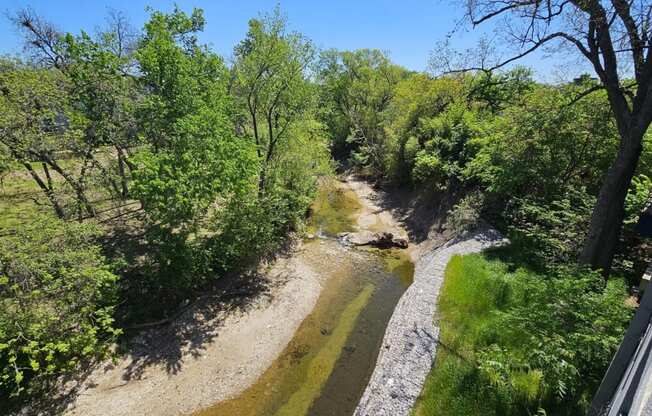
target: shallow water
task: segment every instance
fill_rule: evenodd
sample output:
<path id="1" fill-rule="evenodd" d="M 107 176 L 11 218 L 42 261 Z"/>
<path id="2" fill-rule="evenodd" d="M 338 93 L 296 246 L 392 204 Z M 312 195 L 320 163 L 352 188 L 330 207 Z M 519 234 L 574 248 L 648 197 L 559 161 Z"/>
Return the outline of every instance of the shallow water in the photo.
<path id="1" fill-rule="evenodd" d="M 310 266 L 324 275 L 324 286 L 314 310 L 303 322 L 288 345 L 279 357 L 252 386 L 236 397 L 219 403 L 196 414 L 200 416 L 253 416 L 352 415 L 373 370 L 386 326 L 398 300 L 412 280 L 413 266 L 405 252 L 397 250 L 362 250 L 344 246 L 334 239 L 326 238 L 304 243 L 303 251 Z M 350 189 L 338 186 L 324 187 L 313 208 L 312 229 L 321 235 L 331 236 L 343 231 L 352 230 L 360 203 Z"/>

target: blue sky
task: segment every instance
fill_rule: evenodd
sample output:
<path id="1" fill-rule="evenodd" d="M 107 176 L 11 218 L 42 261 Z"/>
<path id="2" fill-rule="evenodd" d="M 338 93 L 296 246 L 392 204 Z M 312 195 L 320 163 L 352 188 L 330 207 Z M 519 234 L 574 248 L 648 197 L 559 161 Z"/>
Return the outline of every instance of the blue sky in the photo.
<path id="1" fill-rule="evenodd" d="M 278 2 L 288 17 L 290 27 L 303 33 L 313 40 L 318 47 L 343 49 L 376 48 L 387 51 L 394 62 L 413 70 L 426 70 L 429 55 L 437 42 L 445 38 L 462 14 L 460 3 L 453 0 L 324 0 L 320 1 L 300 0 L 233 0 L 195 1 L 177 0 L 177 5 L 189 12 L 193 6 L 203 8 L 207 24 L 201 39 L 224 57 L 229 58 L 235 44 L 244 37 L 249 19 L 272 9 Z M 91 32 L 103 22 L 109 7 L 126 13 L 135 27 L 141 27 L 147 18 L 146 5 L 162 10 L 170 10 L 175 2 L 148 0 L 57 0 L 0 0 L 0 9 L 4 14 L 0 17 L 0 54 L 16 54 L 21 52 L 22 45 L 19 35 L 5 17 L 4 13 L 28 6 L 53 23 L 62 31 L 76 33 L 81 29 Z M 539 79 L 552 81 L 557 72 L 555 59 L 543 59 L 539 56 L 529 58 L 521 63 L 534 67 Z M 453 39 L 455 46 L 459 48 L 469 47 L 480 36 L 480 32 L 475 31 L 456 35 Z"/>

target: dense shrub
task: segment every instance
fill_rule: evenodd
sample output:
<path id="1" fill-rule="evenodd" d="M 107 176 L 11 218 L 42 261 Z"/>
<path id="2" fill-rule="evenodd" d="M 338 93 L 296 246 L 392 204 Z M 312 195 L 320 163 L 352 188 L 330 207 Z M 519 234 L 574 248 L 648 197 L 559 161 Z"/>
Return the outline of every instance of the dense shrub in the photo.
<path id="1" fill-rule="evenodd" d="M 515 196 L 507 202 L 504 215 L 509 233 L 513 239 L 517 239 L 524 249 L 531 253 L 531 262 L 537 262 L 544 268 L 556 264 L 573 263 L 578 256 L 588 228 L 591 211 L 595 202 L 595 197 L 589 195 L 583 188 L 571 189 L 550 201 L 532 196 L 519 197 Z"/>
<path id="2" fill-rule="evenodd" d="M 113 326 L 112 310 L 116 302 L 115 296 L 117 279 L 94 240 L 99 231 L 90 224 L 69 223 L 43 216 L 36 218 L 14 235 L 4 236 L 0 241 L 0 347 L 0 398 L 36 390 L 53 376 L 74 369 L 82 360 L 106 353 L 108 344 L 120 333 Z"/>
<path id="3" fill-rule="evenodd" d="M 602 176 L 615 156 L 618 141 L 618 137 L 605 95 L 593 95 L 572 105 L 567 104 L 576 94 L 576 87 L 561 87 L 539 86 L 530 93 L 522 97 L 520 105 L 507 108 L 502 115 L 496 118 L 484 134 L 475 138 L 473 144 L 478 150 L 464 173 L 467 178 L 479 180 L 489 192 L 501 198 L 508 196 L 532 196 L 552 200 L 571 187 L 584 187 L 593 196 L 599 188 Z"/>

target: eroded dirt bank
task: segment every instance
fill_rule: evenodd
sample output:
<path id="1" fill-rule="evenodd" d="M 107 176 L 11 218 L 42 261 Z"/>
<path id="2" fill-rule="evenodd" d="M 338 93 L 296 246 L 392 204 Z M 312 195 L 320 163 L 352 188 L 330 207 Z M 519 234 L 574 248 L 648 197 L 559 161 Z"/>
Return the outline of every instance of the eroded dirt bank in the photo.
<path id="1" fill-rule="evenodd" d="M 225 308 L 222 300 L 209 298 L 196 307 L 192 307 L 170 326 L 146 331 L 132 341 L 136 347 L 131 349 L 132 353 L 122 357 L 114 363 L 108 362 L 96 367 L 77 389 L 77 393 L 66 411 L 68 415 L 168 415 L 189 414 L 227 399 L 231 399 L 251 387 L 287 349 L 297 330 L 314 308 L 325 284 L 340 269 L 352 268 L 350 250 L 334 242 L 313 241 L 303 245 L 286 257 L 278 260 L 262 272 L 260 284 L 264 288 L 242 307 Z M 368 185 L 348 177 L 343 191 L 357 195 L 354 222 L 358 230 L 389 231 L 398 236 L 406 236 L 405 232 L 389 211 L 378 206 L 376 194 Z M 353 310 L 364 308 L 363 301 L 356 297 L 351 301 Z M 328 383 L 324 382 L 319 387 L 328 390 Z M 376 357 L 372 357 L 369 365 L 373 366 Z"/>

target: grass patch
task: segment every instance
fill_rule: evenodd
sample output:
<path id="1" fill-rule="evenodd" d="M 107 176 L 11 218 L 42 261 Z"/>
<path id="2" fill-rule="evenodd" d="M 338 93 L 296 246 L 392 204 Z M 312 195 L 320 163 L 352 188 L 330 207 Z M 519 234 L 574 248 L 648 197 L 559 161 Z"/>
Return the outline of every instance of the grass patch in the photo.
<path id="1" fill-rule="evenodd" d="M 448 264 L 438 306 L 441 329 L 436 362 L 433 370 L 429 376 L 415 411 L 416 416 L 435 415 L 474 415 L 499 414 L 494 410 L 499 406 L 499 402 L 481 388 L 483 381 L 477 367 L 475 358 L 476 346 L 480 341 L 484 331 L 495 317 L 491 314 L 505 303 L 505 284 L 491 276 L 502 274 L 507 270 L 504 264 L 497 262 L 488 262 L 478 255 L 464 256 L 454 256 Z"/>
<path id="2" fill-rule="evenodd" d="M 453 256 L 447 267 L 438 305 L 439 321 L 441 329 L 436 361 L 414 410 L 415 416 L 508 415 L 536 414 L 543 411 L 548 415 L 584 415 L 589 401 L 621 339 L 632 312 L 625 302 L 626 292 L 622 279 L 615 278 L 606 283 L 597 273 L 569 268 L 540 274 L 525 268 L 515 268 L 514 262 L 500 260 L 495 253 L 484 255 Z"/>
<path id="3" fill-rule="evenodd" d="M 0 188 L 0 224 L 0 233 L 5 233 L 17 229 L 23 224 L 27 224 L 36 217 L 38 213 L 48 213 L 53 210 L 48 204 L 38 186 L 30 176 L 22 171 L 16 170 L 4 176 Z"/>

